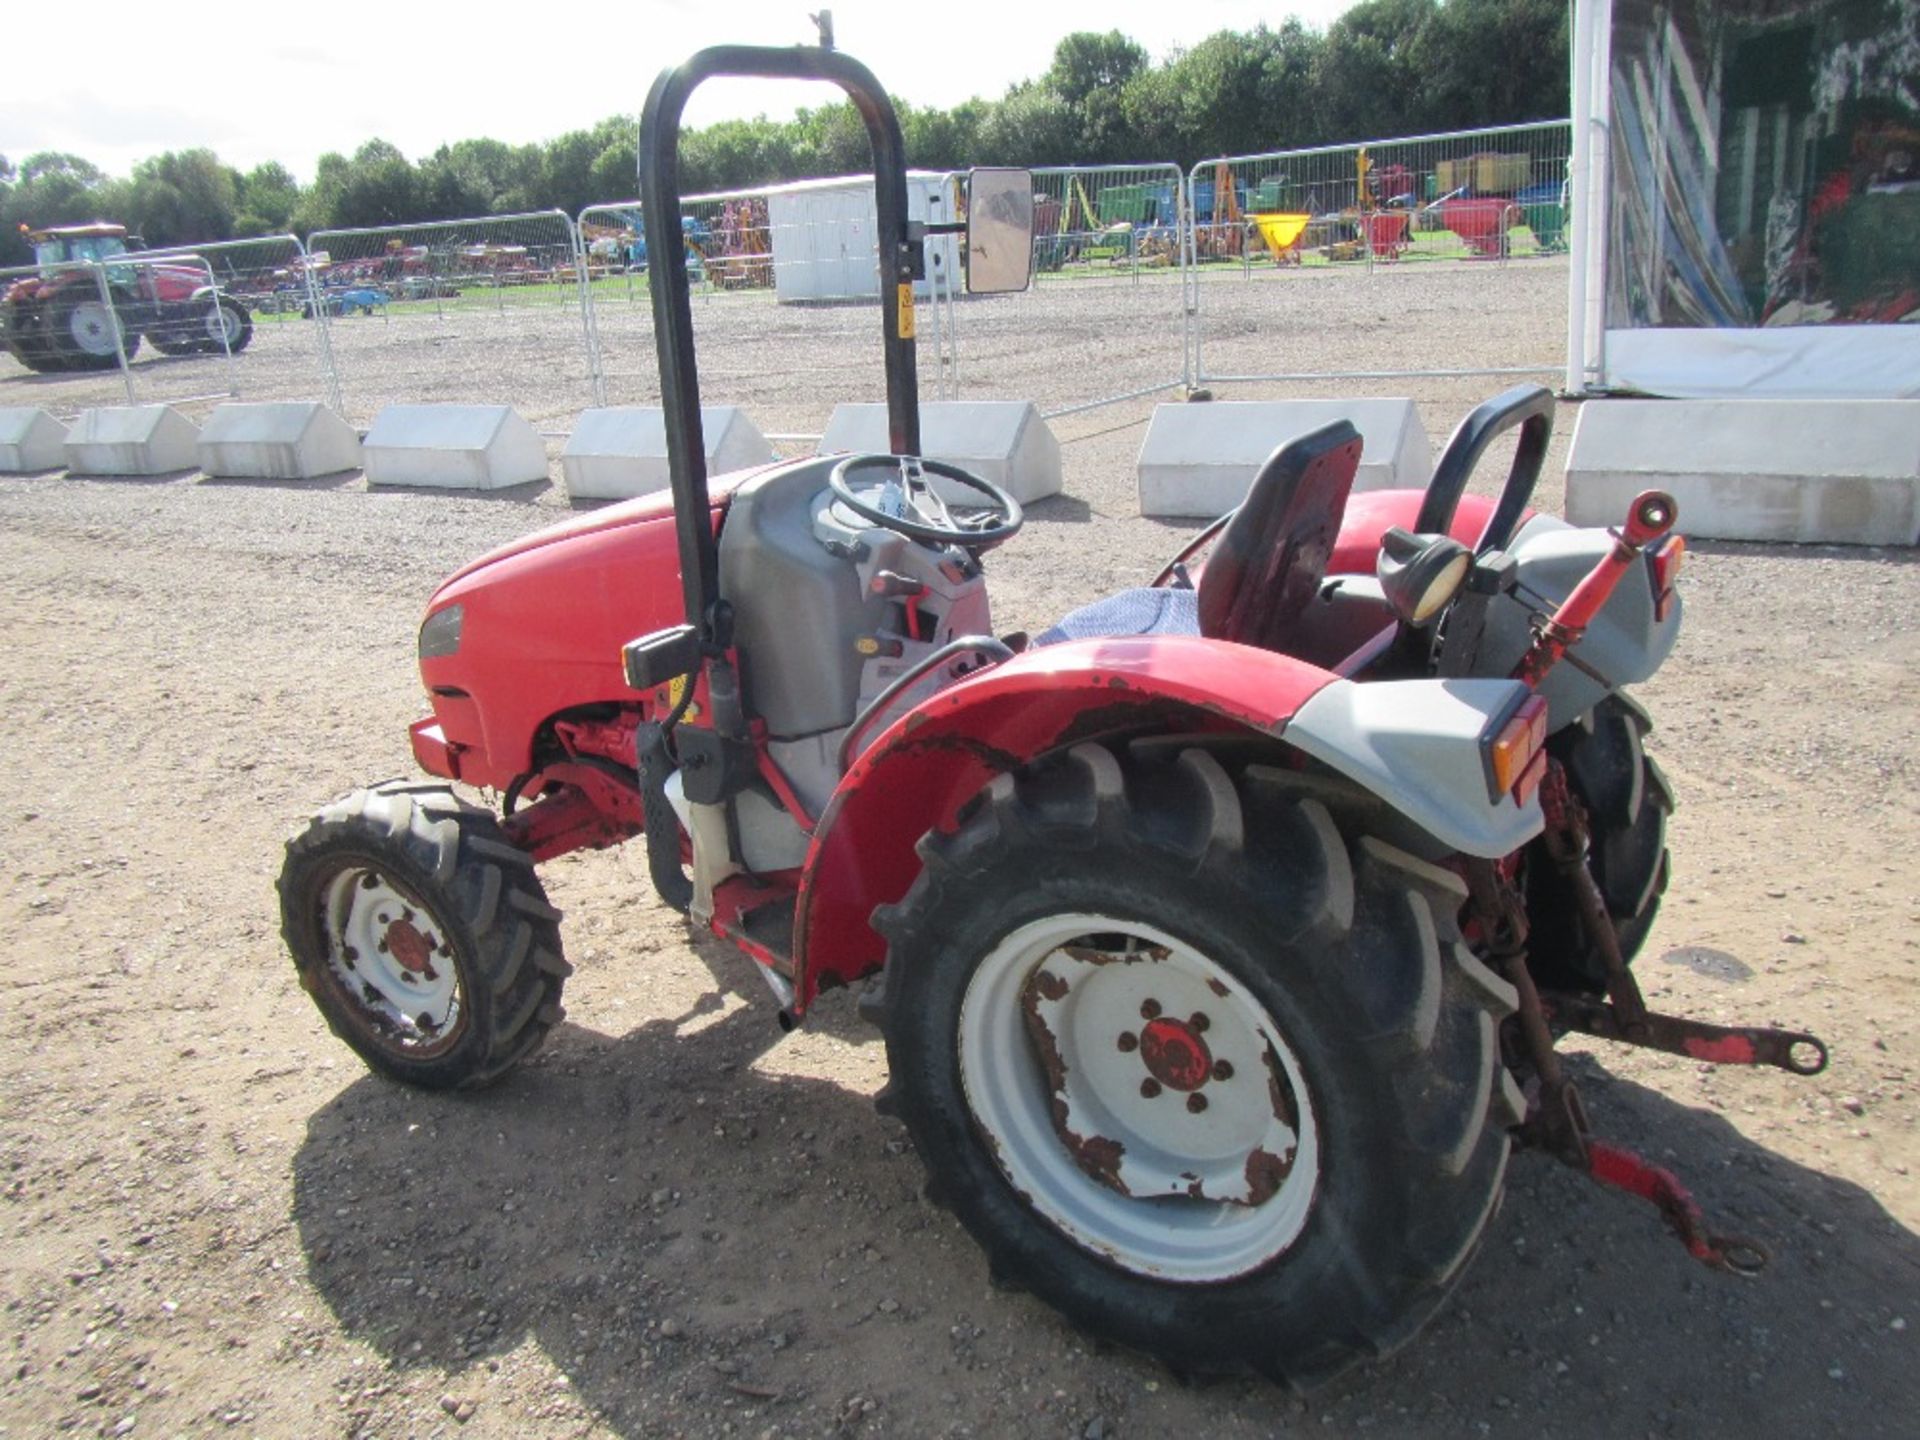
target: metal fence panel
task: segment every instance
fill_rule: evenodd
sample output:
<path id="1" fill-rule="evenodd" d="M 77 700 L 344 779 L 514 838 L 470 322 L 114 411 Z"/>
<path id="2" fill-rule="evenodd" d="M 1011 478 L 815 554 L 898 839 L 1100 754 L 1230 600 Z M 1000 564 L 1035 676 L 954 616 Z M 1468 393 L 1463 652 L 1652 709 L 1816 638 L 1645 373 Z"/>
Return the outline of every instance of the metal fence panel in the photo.
<path id="1" fill-rule="evenodd" d="M 307 241 L 312 269 L 305 306 L 322 322 L 340 381 L 339 409 L 349 421 L 364 428 L 389 403 L 488 403 L 513 405 L 542 431 L 565 430 L 594 391 L 594 379 L 582 338 L 587 334 L 586 289 L 578 239 L 571 217 L 556 211 L 314 233 Z"/>
<path id="2" fill-rule="evenodd" d="M 800 442 L 817 435 L 837 402 L 870 400 L 884 392 L 883 356 L 872 332 L 879 322 L 877 246 L 872 177 L 844 177 L 682 198 L 681 208 L 704 404 L 741 404 L 768 433 Z M 588 347 L 606 404 L 658 404 L 659 385 L 648 281 L 650 267 L 639 200 L 589 205 L 578 218 L 589 299 Z M 917 286 L 921 387 L 925 398 L 944 396 L 951 386 L 952 290 L 961 254 L 953 236 L 935 236 L 926 242 L 928 278 Z M 909 179 L 909 216 L 941 224 L 956 215 L 957 177 L 916 171 Z"/>
<path id="3" fill-rule="evenodd" d="M 956 392 L 964 398 L 1022 399 L 1043 392 L 1034 382 L 1053 366 L 1053 350 L 1063 337 L 1115 327 L 1121 339 L 1086 379 L 1084 400 L 1047 411 L 1049 417 L 1088 410 L 1176 388 L 1185 378 L 1184 347 L 1187 278 L 1185 179 L 1171 163 L 1040 168 L 1032 171 L 1035 196 L 1035 283 L 1022 295 L 968 298 L 958 311 L 964 361 Z"/>
<path id="4" fill-rule="evenodd" d="M 1333 277 L 1358 271 L 1373 280 L 1388 274 L 1395 297 L 1413 292 L 1407 274 L 1447 275 L 1434 283 L 1467 288 L 1514 285 L 1508 262 L 1553 268 L 1563 285 L 1568 232 L 1567 166 L 1572 143 L 1569 122 L 1554 121 L 1204 161 L 1187 174 L 1192 323 L 1187 348 L 1192 381 L 1367 378 L 1409 374 L 1519 374 L 1557 371 L 1561 346 L 1548 336 L 1524 339 L 1528 353 L 1497 354 L 1477 345 L 1462 354 L 1458 335 L 1425 331 L 1408 309 Z M 1298 302 L 1304 292 L 1285 282 L 1295 278 L 1347 297 L 1344 324 L 1395 329 L 1404 364 L 1363 369 L 1280 368 L 1254 337 Z"/>
<path id="5" fill-rule="evenodd" d="M 234 398 L 254 400 L 330 399 L 332 384 L 317 328 L 300 323 L 298 296 L 305 288 L 305 252 L 296 237 L 285 235 L 153 250 L 121 251 L 119 236 L 70 236 L 59 244 L 82 259 L 0 272 L 0 286 L 13 295 L 4 310 L 11 342 L 0 364 L 0 403 L 31 403 L 66 413 L 97 405 L 140 403 L 192 405 Z"/>

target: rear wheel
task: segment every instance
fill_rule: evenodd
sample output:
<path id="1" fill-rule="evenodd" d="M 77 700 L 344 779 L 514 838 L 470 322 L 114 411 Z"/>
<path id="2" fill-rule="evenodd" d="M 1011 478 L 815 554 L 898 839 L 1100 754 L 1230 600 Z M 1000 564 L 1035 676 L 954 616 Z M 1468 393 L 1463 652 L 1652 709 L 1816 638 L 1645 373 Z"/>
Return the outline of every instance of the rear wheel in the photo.
<path id="1" fill-rule="evenodd" d="M 881 1014 L 893 1076 L 888 1100 L 907 1124 L 929 1172 L 929 1194 L 952 1209 L 986 1250 L 995 1277 L 1030 1288 L 1090 1333 L 1154 1354 L 1184 1374 L 1255 1372 L 1310 1384 L 1409 1340 L 1460 1276 L 1498 1197 L 1520 1097 L 1498 1061 L 1496 1029 L 1515 997 L 1461 945 L 1455 919 L 1465 889 L 1454 876 L 1370 838 L 1344 838 L 1320 801 L 1297 794 L 1288 773 L 1252 767 L 1235 780 L 1205 751 L 1139 763 L 1090 744 L 1015 779 L 1003 776 L 954 835 L 923 840 L 924 871 L 903 900 L 874 916 L 890 943 Z"/>
<path id="2" fill-rule="evenodd" d="M 113 309 L 96 294 L 83 291 L 64 296 L 56 302 L 52 318 L 52 336 L 68 368 L 83 370 L 111 369 L 117 367 L 122 348 L 129 362 L 139 349 L 140 336 L 121 325 Z M 116 330 L 120 341 L 116 346 Z"/>
<path id="3" fill-rule="evenodd" d="M 375 1070 L 395 1080 L 434 1089 L 474 1088 L 491 1083 L 535 1051 L 563 1014 L 559 995 L 570 968 L 562 957 L 557 910 L 548 903 L 529 856 L 506 841 L 491 813 L 461 801 L 443 786 L 398 782 L 353 794 L 324 809 L 288 843 L 279 888 L 284 934 L 300 979 L 333 1030 Z"/>

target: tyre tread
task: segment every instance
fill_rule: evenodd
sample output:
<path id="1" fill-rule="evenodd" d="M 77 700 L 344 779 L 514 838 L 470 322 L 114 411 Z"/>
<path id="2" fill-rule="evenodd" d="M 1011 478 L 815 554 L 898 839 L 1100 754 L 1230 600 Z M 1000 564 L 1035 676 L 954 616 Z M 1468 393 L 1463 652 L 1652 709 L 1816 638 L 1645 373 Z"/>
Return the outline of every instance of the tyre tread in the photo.
<path id="1" fill-rule="evenodd" d="M 465 801 L 444 785 L 401 778 L 354 792 L 324 807 L 289 839 L 279 885 L 283 933 L 303 988 L 313 996 L 330 1028 L 377 1071 L 396 1080 L 436 1089 L 477 1089 L 496 1082 L 537 1050 L 564 1015 L 559 996 L 572 967 L 565 961 L 558 925 L 562 913 L 548 902 L 530 856 L 507 843 L 492 812 Z M 321 979 L 327 957 L 310 910 L 314 888 L 327 867 L 347 861 L 387 863 L 428 895 L 471 958 L 466 999 L 476 1038 L 437 1057 L 406 1061 L 384 1050 L 330 1000 L 332 987 Z"/>
<path id="2" fill-rule="evenodd" d="M 876 1000 L 862 1008 L 885 1031 L 892 1073 L 884 1104 L 906 1122 L 926 1162 L 928 1202 L 954 1211 L 985 1249 L 990 1276 L 1018 1276 L 1095 1339 L 1145 1349 L 1183 1375 L 1259 1374 L 1298 1387 L 1315 1385 L 1406 1342 L 1445 1300 L 1498 1202 L 1517 1092 L 1498 1055 L 1496 1023 L 1514 1009 L 1514 992 L 1471 957 L 1454 919 L 1466 890 L 1459 878 L 1368 835 L 1343 836 L 1330 804 L 1351 815 L 1337 794 L 1287 784 L 1285 772 L 1241 771 L 1237 781 L 1216 756 L 1196 745 L 1169 757 L 1163 744 L 1121 760 L 1104 746 L 1089 743 L 1015 776 L 998 776 L 952 834 L 924 836 L 919 848 L 925 863 L 901 900 L 875 910 L 872 922 L 890 946 Z M 982 1194 L 942 1152 L 947 1145 L 967 1143 L 968 1121 L 947 1113 L 929 1079 L 941 1066 L 920 1062 L 921 1040 L 944 921 L 976 898 L 969 882 L 1037 864 L 1035 849 L 1056 857 L 1105 846 L 1171 873 L 1193 872 L 1208 895 L 1238 892 L 1277 941 L 1275 955 L 1327 954 L 1313 974 L 1353 1014 L 1366 1058 L 1397 1092 L 1410 1071 L 1426 1077 L 1400 1096 L 1404 1137 L 1381 1173 L 1401 1180 L 1408 1212 L 1404 1243 L 1331 1245 L 1333 1276 L 1319 1283 L 1344 1297 L 1337 1313 L 1315 1315 L 1311 1338 L 1277 1354 L 1269 1325 L 1251 1324 L 1230 1304 L 1217 1324 L 1169 1326 L 1159 1321 L 1179 1300 L 1147 1301 L 1145 1317 L 1128 1313 L 1135 1278 L 1114 1269 L 1111 1297 L 1063 1274 L 1065 1265 L 1091 1264 L 1056 1235 L 1064 1260 L 1038 1268 L 991 1216 L 999 1197 Z M 1411 944 L 1413 963 L 1389 964 Z M 1339 1231 L 1338 1214 L 1317 1221 Z"/>

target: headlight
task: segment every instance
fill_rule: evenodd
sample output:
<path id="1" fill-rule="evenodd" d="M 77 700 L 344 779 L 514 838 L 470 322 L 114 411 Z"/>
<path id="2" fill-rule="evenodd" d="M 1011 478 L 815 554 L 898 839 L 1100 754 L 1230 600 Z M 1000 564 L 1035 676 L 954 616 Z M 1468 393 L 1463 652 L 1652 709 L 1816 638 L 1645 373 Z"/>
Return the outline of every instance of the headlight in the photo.
<path id="1" fill-rule="evenodd" d="M 422 624 L 418 638 L 418 655 L 421 660 L 450 656 L 457 652 L 461 643 L 464 614 L 463 605 L 456 604 L 434 612 Z"/>

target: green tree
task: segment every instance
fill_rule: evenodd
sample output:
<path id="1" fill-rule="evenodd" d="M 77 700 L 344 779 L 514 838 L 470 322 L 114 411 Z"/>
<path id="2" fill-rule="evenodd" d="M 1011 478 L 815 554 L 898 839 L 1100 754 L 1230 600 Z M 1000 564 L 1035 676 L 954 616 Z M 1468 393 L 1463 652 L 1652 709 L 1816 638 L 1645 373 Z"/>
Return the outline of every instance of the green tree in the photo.
<path id="1" fill-rule="evenodd" d="M 417 173 L 396 146 L 376 138 L 363 144 L 348 163 L 334 206 L 336 224 L 345 227 L 368 227 L 399 224 L 423 218 Z"/>
<path id="2" fill-rule="evenodd" d="M 987 112 L 978 131 L 978 163 L 996 165 L 1056 166 L 1077 163 L 1079 155 L 1079 112 L 1057 92 L 1042 85 L 1030 83 L 1016 88 Z"/>
<path id="3" fill-rule="evenodd" d="M 116 218 L 124 211 L 126 183 L 112 179 L 86 159 L 64 152 L 38 152 L 27 157 L 19 164 L 13 181 L 0 196 L 0 263 L 15 265 L 32 264 L 33 256 L 22 229 Z"/>
<path id="4" fill-rule="evenodd" d="M 294 176 L 281 163 L 269 161 L 257 166 L 240 179 L 238 204 L 239 210 L 234 225 L 235 236 L 244 237 L 288 232 L 301 201 L 301 190 Z"/>
<path id="5" fill-rule="evenodd" d="M 153 246 L 164 247 L 230 238 L 233 232 L 239 187 L 234 170 L 222 164 L 210 149 L 163 153 L 136 164 L 130 183 L 125 221 Z"/>

